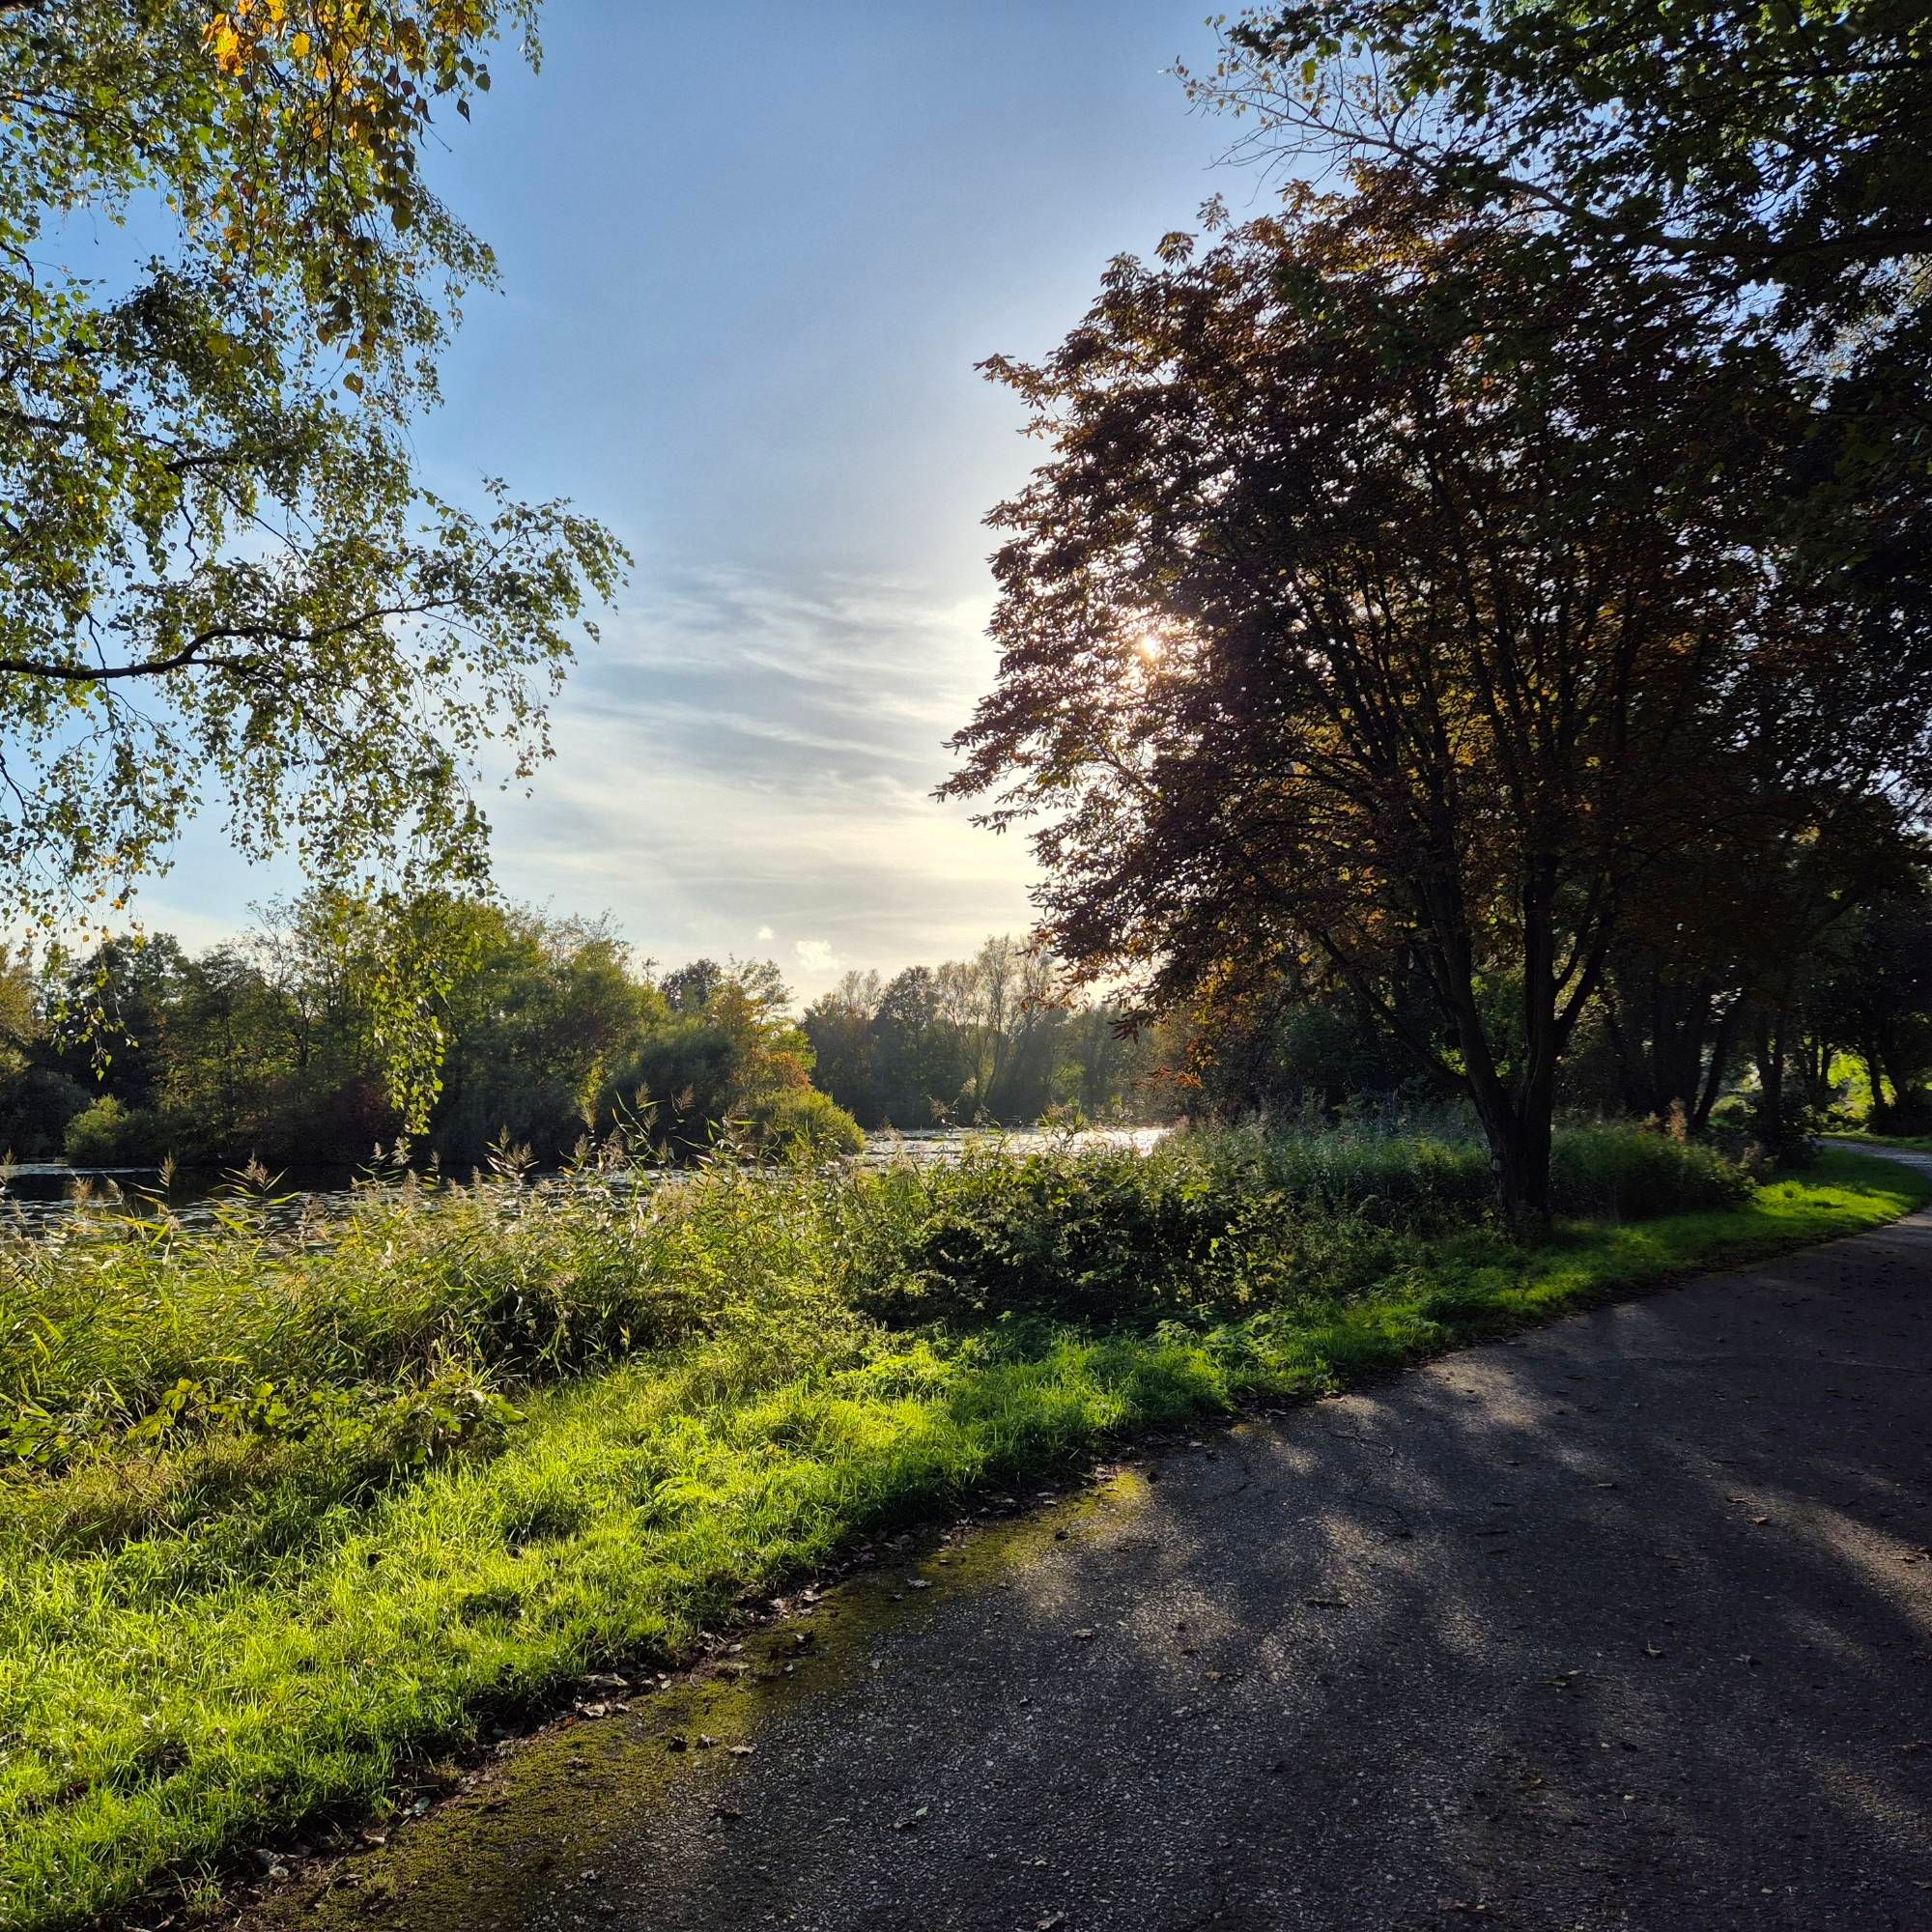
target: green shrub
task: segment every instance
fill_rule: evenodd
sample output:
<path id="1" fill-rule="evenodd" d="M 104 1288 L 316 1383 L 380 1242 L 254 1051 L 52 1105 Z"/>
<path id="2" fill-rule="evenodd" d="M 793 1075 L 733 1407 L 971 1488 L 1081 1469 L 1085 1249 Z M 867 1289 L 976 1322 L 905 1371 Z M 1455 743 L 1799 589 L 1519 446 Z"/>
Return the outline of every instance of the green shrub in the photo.
<path id="1" fill-rule="evenodd" d="M 1403 1236 L 1343 1200 L 1299 1197 L 1266 1159 L 1264 1142 L 1239 1135 L 1179 1138 L 1147 1155 L 1125 1149 L 1009 1158 L 993 1144 L 953 1165 L 867 1176 L 858 1199 L 871 1202 L 878 1243 L 854 1271 L 852 1292 L 861 1308 L 894 1321 L 977 1322 L 1015 1314 L 1049 1313 L 1085 1321 L 1153 1321 L 1184 1309 L 1236 1309 L 1309 1291 L 1343 1292 L 1398 1263 L 1404 1252 Z"/>
<path id="2" fill-rule="evenodd" d="M 823 1157 L 856 1154 L 865 1149 L 866 1137 L 856 1119 L 822 1091 L 807 1086 L 787 1086 L 754 1095 L 741 1111 L 740 1119 L 757 1151 L 768 1153 Z"/>
<path id="3" fill-rule="evenodd" d="M 1665 1133 L 1623 1125 L 1602 1125 L 1559 1130 L 1552 1153 L 1552 1195 L 1560 1213 L 1613 1220 L 1635 1220 L 1742 1204 L 1762 1178 L 1752 1161 L 1731 1159 L 1706 1144 L 1676 1139 Z"/>
<path id="4" fill-rule="evenodd" d="M 65 1151 L 69 1161 L 81 1166 L 124 1165 L 157 1158 L 160 1152 L 161 1122 L 147 1109 L 130 1109 L 113 1095 L 102 1095 L 69 1122 L 65 1133 Z"/>
<path id="5" fill-rule="evenodd" d="M 1147 1155 L 1122 1148 L 1010 1159 L 991 1141 L 957 1163 L 892 1180 L 905 1196 L 875 1216 L 882 1244 L 853 1285 L 860 1306 L 892 1321 L 980 1321 L 1007 1314 L 1048 1313 L 1092 1321 L 1154 1321 L 1179 1310 L 1239 1311 L 1320 1295 L 1350 1297 L 1410 1263 L 1425 1244 L 1454 1231 L 1489 1230 L 1493 1189 L 1486 1151 L 1475 1142 L 1321 1129 L 1288 1132 L 1249 1129 L 1172 1135 Z M 1627 1220 L 1732 1205 L 1749 1197 L 1751 1174 L 1709 1149 L 1625 1125 L 1560 1131 L 1551 1178 L 1559 1212 Z"/>

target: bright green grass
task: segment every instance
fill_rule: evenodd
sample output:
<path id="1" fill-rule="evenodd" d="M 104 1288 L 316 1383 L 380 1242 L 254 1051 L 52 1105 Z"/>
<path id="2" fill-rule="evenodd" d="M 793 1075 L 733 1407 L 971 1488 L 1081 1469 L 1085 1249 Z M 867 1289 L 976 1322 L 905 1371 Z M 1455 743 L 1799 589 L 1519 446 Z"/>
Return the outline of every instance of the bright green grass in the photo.
<path id="1" fill-rule="evenodd" d="M 743 1595 L 819 1563 L 861 1534 L 946 1510 L 964 1492 L 1050 1467 L 1123 1436 L 1263 1397 L 1314 1395 L 1444 1349 L 1685 1273 L 1876 1226 L 1922 1203 L 1932 1188 L 1897 1164 L 1833 1151 L 1804 1177 L 1763 1187 L 1744 1207 L 1623 1226 L 1577 1225 L 1548 1249 L 1522 1253 L 1473 1228 L 1411 1247 L 1397 1272 L 1368 1293 L 1315 1293 L 1234 1320 L 1204 1315 L 1092 1333 L 1042 1318 L 960 1333 L 894 1331 L 806 1287 L 615 1368 L 535 1395 L 496 1452 L 431 1468 L 404 1486 L 336 1496 L 295 1448 L 217 1438 L 176 1456 L 121 1457 L 40 1484 L 60 1501 L 0 1522 L 0 1926 L 47 1932 L 150 1897 L 177 1902 L 226 1856 L 322 1815 L 378 1808 L 410 1759 L 472 1738 L 485 1712 L 535 1705 L 588 1668 L 634 1654 L 674 1660 Z"/>

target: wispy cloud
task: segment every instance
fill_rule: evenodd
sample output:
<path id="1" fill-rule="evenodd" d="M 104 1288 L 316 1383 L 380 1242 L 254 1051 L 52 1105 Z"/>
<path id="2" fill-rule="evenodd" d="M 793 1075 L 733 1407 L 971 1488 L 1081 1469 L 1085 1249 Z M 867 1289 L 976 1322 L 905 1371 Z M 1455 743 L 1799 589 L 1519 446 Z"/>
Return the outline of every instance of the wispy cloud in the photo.
<path id="1" fill-rule="evenodd" d="M 498 874 L 516 895 L 611 910 L 644 950 L 666 956 L 764 944 L 786 927 L 821 936 L 794 942 L 789 964 L 807 998 L 849 964 L 886 969 L 968 952 L 988 930 L 1024 928 L 1033 867 L 1024 842 L 973 829 L 963 811 L 929 796 L 951 766 L 943 738 L 963 722 L 993 668 L 981 606 L 926 599 L 900 582 L 839 578 L 803 586 L 710 572 L 639 586 L 636 606 L 608 628 L 606 645 L 583 661 L 554 719 L 557 757 L 538 778 L 531 799 L 507 799 L 498 810 Z"/>
<path id="2" fill-rule="evenodd" d="M 728 665 L 774 673 L 792 687 L 818 687 L 817 702 L 844 716 L 897 717 L 928 726 L 936 741 L 962 723 L 981 681 L 976 674 L 987 660 L 983 633 L 989 608 L 984 600 L 937 601 L 921 596 L 914 586 L 879 578 L 829 577 L 810 586 L 756 579 L 738 572 L 709 571 L 679 575 L 648 586 L 641 600 L 608 628 L 600 662 L 684 675 L 697 663 L 713 669 Z"/>

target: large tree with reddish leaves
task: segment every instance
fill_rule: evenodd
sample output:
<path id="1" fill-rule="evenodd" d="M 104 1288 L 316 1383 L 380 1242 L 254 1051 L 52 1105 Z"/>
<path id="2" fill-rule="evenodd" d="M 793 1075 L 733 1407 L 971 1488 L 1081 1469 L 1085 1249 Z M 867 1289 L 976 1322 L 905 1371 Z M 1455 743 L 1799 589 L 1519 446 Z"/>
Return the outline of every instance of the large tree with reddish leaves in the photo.
<path id="1" fill-rule="evenodd" d="M 1050 457 L 994 520 L 1009 533 L 996 559 L 1000 678 L 955 744 L 963 759 L 947 791 L 986 798 L 990 824 L 1031 823 L 1045 871 L 1042 927 L 1077 970 L 1134 975 L 1151 1010 L 1258 976 L 1323 974 L 1342 982 L 1473 1102 L 1492 1144 L 1503 1209 L 1520 1225 L 1546 1219 L 1553 1079 L 1572 1029 L 1601 984 L 1612 941 L 1680 855 L 1712 838 L 1742 853 L 1785 851 L 1850 796 L 1891 810 L 1923 770 L 1932 653 L 1895 636 L 1881 651 L 1764 534 L 1808 424 L 1807 384 L 1770 339 L 1748 342 L 1667 275 L 1616 257 L 1589 264 L 1511 214 L 1459 212 L 1381 179 L 1344 202 L 1306 195 L 1197 249 L 1173 236 L 1155 265 L 1118 260 L 1086 321 L 1043 362 L 988 365 L 1028 402 Z M 1431 1023 L 1389 993 L 1420 978 Z M 1495 984 L 1520 987 L 1519 1009 L 1497 1024 Z"/>

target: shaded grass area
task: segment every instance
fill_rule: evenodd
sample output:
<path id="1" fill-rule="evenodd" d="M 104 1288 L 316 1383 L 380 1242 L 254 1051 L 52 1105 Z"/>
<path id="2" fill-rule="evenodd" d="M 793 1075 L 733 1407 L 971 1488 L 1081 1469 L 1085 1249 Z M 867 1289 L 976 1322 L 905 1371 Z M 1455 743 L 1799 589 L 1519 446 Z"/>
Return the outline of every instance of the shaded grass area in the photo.
<path id="1" fill-rule="evenodd" d="M 1932 1187 L 1897 1164 L 1833 1151 L 1803 1177 L 1758 1187 L 1663 1141 L 1572 1148 L 1565 1158 L 1653 1207 L 1687 1196 L 1721 1204 L 1635 1222 L 1573 1224 L 1548 1249 L 1516 1250 L 1468 1215 L 1481 1160 L 1458 1148 L 1227 1136 L 1149 1158 L 1077 1155 L 849 1179 L 721 1176 L 652 1202 L 591 1189 L 540 1212 L 479 1190 L 428 1208 L 378 1206 L 323 1253 L 230 1252 L 250 1237 L 43 1259 L 15 1297 L 6 1388 L 43 1418 L 0 1505 L 0 1925 L 46 1932 L 152 1895 L 180 1899 L 227 1855 L 316 1818 L 377 1808 L 412 1758 L 472 1739 L 488 1714 L 539 1707 L 584 1670 L 628 1657 L 678 1658 L 740 1598 L 823 1562 L 844 1544 L 1132 1435 L 1264 1398 L 1318 1395 L 1451 1347 L 1686 1273 L 1878 1225 L 1923 1201 Z M 433 1420 L 459 1387 L 497 1405 L 486 1424 Z M 412 1435 L 379 1419 L 412 1403 L 433 1417 Z M 203 1392 L 154 1428 L 185 1377 Z M 49 1339 L 58 1300 L 71 1337 Z"/>

